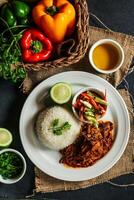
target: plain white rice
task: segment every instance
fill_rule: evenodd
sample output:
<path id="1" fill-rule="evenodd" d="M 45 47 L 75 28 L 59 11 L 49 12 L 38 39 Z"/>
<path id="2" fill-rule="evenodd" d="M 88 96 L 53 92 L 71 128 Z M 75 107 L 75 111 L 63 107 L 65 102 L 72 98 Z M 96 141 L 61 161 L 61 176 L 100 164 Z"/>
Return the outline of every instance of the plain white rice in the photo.
<path id="1" fill-rule="evenodd" d="M 66 147 L 74 142 L 78 136 L 80 132 L 81 125 L 79 121 L 74 117 L 72 113 L 65 108 L 60 106 L 56 106 L 52 107 L 47 109 L 48 110 L 43 110 L 38 116 L 36 124 L 36 131 L 39 139 L 42 143 L 43 144 L 49 148 L 53 149 L 58 150 L 62 149 Z M 51 128 L 52 123 L 55 119 L 59 119 L 59 124 L 61 124 L 61 125 L 67 121 L 70 125 L 71 123 L 71 127 L 69 130 L 63 131 L 62 135 L 55 135 L 50 127 Z"/>

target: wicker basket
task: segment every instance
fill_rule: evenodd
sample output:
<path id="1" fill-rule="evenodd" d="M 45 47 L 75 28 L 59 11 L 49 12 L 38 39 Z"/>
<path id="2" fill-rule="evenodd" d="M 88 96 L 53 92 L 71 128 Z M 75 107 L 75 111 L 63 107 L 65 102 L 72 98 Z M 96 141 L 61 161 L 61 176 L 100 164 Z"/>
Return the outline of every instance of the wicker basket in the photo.
<path id="1" fill-rule="evenodd" d="M 77 15 L 77 22 L 75 34 L 75 46 L 73 47 L 73 51 L 71 51 L 71 54 L 67 55 L 69 56 L 59 58 L 52 61 L 48 61 L 42 62 L 35 64 L 26 63 L 20 64 L 24 66 L 28 71 L 31 70 L 38 71 L 42 69 L 53 68 L 69 66 L 70 65 L 76 63 L 81 59 L 83 58 L 86 52 L 89 45 L 89 39 L 90 41 L 89 32 L 89 15 L 88 8 L 86 0 L 74 0 L 74 5 Z M 0 0 L 0 4 L 5 2 L 5 0 Z"/>

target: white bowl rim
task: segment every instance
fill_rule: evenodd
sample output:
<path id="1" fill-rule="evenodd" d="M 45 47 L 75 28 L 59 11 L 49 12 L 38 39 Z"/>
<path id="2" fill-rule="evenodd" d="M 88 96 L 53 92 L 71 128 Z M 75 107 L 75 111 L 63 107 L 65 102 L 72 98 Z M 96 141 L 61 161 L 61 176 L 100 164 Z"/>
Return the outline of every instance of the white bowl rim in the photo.
<path id="1" fill-rule="evenodd" d="M 117 71 L 122 65 L 124 61 L 125 55 L 124 56 L 124 51 L 122 47 L 119 43 L 119 42 L 116 41 L 112 39 L 101 39 L 99 40 L 92 45 L 89 51 L 89 60 L 92 67 L 97 71 L 104 74 L 109 74 Z M 120 62 L 115 68 L 108 70 L 102 70 L 96 67 L 96 66 L 93 61 L 92 57 L 94 49 L 101 44 L 107 43 L 109 42 L 114 45 L 117 49 L 121 57 L 121 61 Z"/>
<path id="2" fill-rule="evenodd" d="M 90 87 L 85 87 L 80 89 L 74 96 L 72 102 L 72 110 L 76 118 L 80 121 L 79 117 L 74 107 L 75 106 L 73 106 L 76 101 L 77 98 L 81 93 L 89 90 L 97 92 L 99 95 L 104 96 L 104 92 L 97 88 L 96 88 L 89 86 Z M 87 121 L 83 121 L 81 122 L 86 122 L 87 124 Z M 100 120 L 103 116 L 98 119 Z M 105 113 L 106 115 L 106 112 Z"/>
<path id="3" fill-rule="evenodd" d="M 19 176 L 12 179 L 3 179 L 1 175 L 0 182 L 6 184 L 11 184 L 16 183 L 23 178 L 24 175 L 26 171 L 26 161 L 23 155 L 17 150 L 10 148 L 6 148 L 1 150 L 0 151 L 0 155 L 5 152 L 13 152 L 20 156 L 21 160 L 22 158 L 23 164 L 23 169 L 21 174 L 19 175 L 17 175 Z"/>

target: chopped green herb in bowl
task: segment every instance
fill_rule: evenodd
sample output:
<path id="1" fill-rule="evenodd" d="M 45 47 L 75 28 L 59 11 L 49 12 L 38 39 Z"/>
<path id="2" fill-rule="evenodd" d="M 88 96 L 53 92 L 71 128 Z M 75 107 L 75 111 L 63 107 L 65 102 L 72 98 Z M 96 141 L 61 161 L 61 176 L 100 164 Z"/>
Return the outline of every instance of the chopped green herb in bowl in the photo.
<path id="1" fill-rule="evenodd" d="M 19 181 L 23 176 L 26 170 L 26 163 L 24 157 L 17 151 L 13 149 L 5 149 L 1 151 L 0 152 L 0 182 L 2 182 L 8 184 L 14 183 Z"/>

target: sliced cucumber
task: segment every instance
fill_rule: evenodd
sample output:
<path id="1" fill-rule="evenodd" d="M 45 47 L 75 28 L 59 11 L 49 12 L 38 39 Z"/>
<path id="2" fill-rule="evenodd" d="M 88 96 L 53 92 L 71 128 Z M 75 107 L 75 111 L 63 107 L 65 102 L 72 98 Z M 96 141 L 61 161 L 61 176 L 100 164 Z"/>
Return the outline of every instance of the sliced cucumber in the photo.
<path id="1" fill-rule="evenodd" d="M 91 92 L 88 91 L 88 94 L 93 97 L 96 102 L 106 106 L 108 106 L 108 102 L 102 99 L 95 95 Z"/>
<path id="2" fill-rule="evenodd" d="M 95 117 L 94 113 L 89 111 L 85 111 L 85 113 L 83 113 L 87 116 L 90 116 Z"/>
<path id="3" fill-rule="evenodd" d="M 81 100 L 79 101 L 85 106 L 90 109 L 91 107 L 92 109 L 92 106 L 89 102 Z"/>
<path id="4" fill-rule="evenodd" d="M 102 98 L 96 97 L 94 97 L 94 98 L 96 102 L 106 106 L 108 106 L 108 102 L 105 102 L 107 101 L 100 99 Z"/>
<path id="5" fill-rule="evenodd" d="M 89 122 L 89 123 L 93 124 L 97 129 L 98 127 L 98 123 L 96 119 L 97 118 L 95 118 L 91 116 L 84 115 L 85 117 Z"/>

